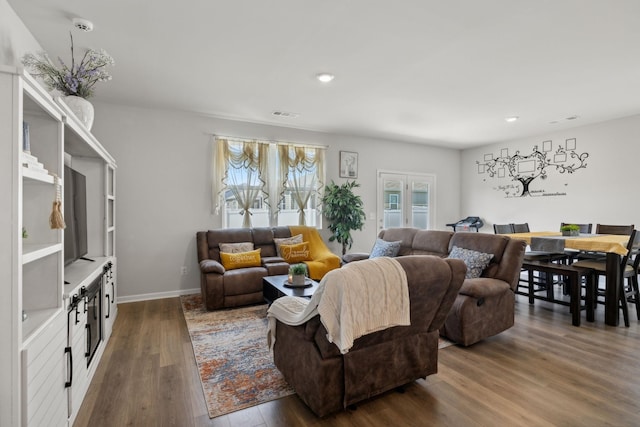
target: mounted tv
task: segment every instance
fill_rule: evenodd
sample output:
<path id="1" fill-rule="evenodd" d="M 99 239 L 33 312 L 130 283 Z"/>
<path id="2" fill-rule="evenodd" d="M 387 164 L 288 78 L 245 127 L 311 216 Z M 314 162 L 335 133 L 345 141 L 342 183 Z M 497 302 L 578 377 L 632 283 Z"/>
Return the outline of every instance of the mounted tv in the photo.
<path id="1" fill-rule="evenodd" d="M 64 217 L 66 226 L 64 230 L 64 244 L 65 266 L 87 255 L 88 250 L 87 235 L 87 209 L 86 186 L 86 177 L 82 174 L 68 166 L 65 165 L 64 172 Z"/>

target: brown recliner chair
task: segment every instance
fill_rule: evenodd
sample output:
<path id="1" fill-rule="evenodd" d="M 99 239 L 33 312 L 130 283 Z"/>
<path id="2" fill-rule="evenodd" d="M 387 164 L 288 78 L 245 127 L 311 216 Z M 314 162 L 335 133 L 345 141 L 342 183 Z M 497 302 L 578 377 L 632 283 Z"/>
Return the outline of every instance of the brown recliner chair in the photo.
<path id="1" fill-rule="evenodd" d="M 409 290 L 411 326 L 397 326 L 363 336 L 355 340 L 353 346 L 346 354 L 342 354 L 336 345 L 326 339 L 327 332 L 317 315 L 300 326 L 292 326 L 276 321 L 276 338 L 273 351 L 275 364 L 298 395 L 318 416 L 324 416 L 371 397 L 437 372 L 437 361 L 439 332 L 464 280 L 466 268 L 462 261 L 428 256 L 407 256 L 396 259 L 406 271 Z"/>

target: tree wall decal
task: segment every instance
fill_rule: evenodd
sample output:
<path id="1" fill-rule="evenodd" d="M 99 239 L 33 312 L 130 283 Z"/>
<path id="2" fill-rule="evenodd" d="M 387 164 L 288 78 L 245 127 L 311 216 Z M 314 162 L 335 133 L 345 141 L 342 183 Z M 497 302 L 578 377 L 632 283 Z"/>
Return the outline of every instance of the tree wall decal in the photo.
<path id="1" fill-rule="evenodd" d="M 502 149 L 499 156 L 494 157 L 493 153 L 485 154 L 483 161 L 476 161 L 479 174 L 488 174 L 490 178 L 503 178 L 519 182 L 521 186 L 499 186 L 497 190 L 504 191 L 507 197 L 517 197 L 532 196 L 529 187 L 532 181 L 538 178 L 546 180 L 549 172 L 554 170 L 561 174 L 571 174 L 580 169 L 586 168 L 587 164 L 588 153 L 577 153 L 576 148 L 576 138 L 566 140 L 564 146 L 559 144 L 556 150 L 552 152 L 552 141 L 543 141 L 541 150 L 536 144 L 530 154 L 522 155 L 518 149 L 513 156 L 508 156 L 508 149 Z"/>

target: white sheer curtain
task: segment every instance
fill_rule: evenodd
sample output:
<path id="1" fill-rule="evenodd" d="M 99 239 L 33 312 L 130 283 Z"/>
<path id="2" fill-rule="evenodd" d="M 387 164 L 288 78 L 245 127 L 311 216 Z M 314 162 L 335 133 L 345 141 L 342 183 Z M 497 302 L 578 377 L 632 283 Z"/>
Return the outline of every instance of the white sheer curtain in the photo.
<path id="1" fill-rule="evenodd" d="M 240 206 L 243 217 L 243 227 L 251 227 L 251 208 L 254 202 L 259 196 L 264 195 L 265 201 L 269 199 L 268 189 L 269 153 L 269 144 L 255 141 L 233 141 L 222 138 L 215 138 L 216 146 L 214 152 L 213 182 L 215 206 L 215 213 L 219 212 L 220 206 L 225 203 L 225 190 L 230 190 Z"/>
<path id="2" fill-rule="evenodd" d="M 299 146 L 288 144 L 282 144 L 278 146 L 278 152 L 280 172 L 278 174 L 279 196 L 281 200 L 288 187 L 291 191 L 292 198 L 296 201 L 298 208 L 298 225 L 306 225 L 306 216 L 305 209 L 308 208 L 308 202 L 313 192 L 318 193 L 324 184 L 323 182 L 325 169 L 324 160 L 324 149 L 320 147 L 311 147 Z"/>

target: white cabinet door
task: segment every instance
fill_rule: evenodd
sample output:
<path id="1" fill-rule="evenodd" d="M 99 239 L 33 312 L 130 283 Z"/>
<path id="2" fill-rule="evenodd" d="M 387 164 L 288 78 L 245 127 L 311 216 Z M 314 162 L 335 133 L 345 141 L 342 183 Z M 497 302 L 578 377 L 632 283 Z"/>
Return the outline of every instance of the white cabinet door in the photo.
<path id="1" fill-rule="evenodd" d="M 85 354 L 87 349 L 86 326 L 87 321 L 86 304 L 85 298 L 80 298 L 76 308 L 69 313 L 69 340 L 68 344 L 71 348 L 73 363 L 73 373 L 68 390 L 69 395 L 68 404 L 68 414 L 71 426 L 81 405 L 90 381 L 87 365 L 87 360 Z"/>
<path id="2" fill-rule="evenodd" d="M 36 335 L 25 345 L 22 351 L 22 426 L 67 426 L 67 395 L 65 387 L 66 377 L 66 358 L 65 349 L 67 340 L 66 313 L 63 309 Z"/>

